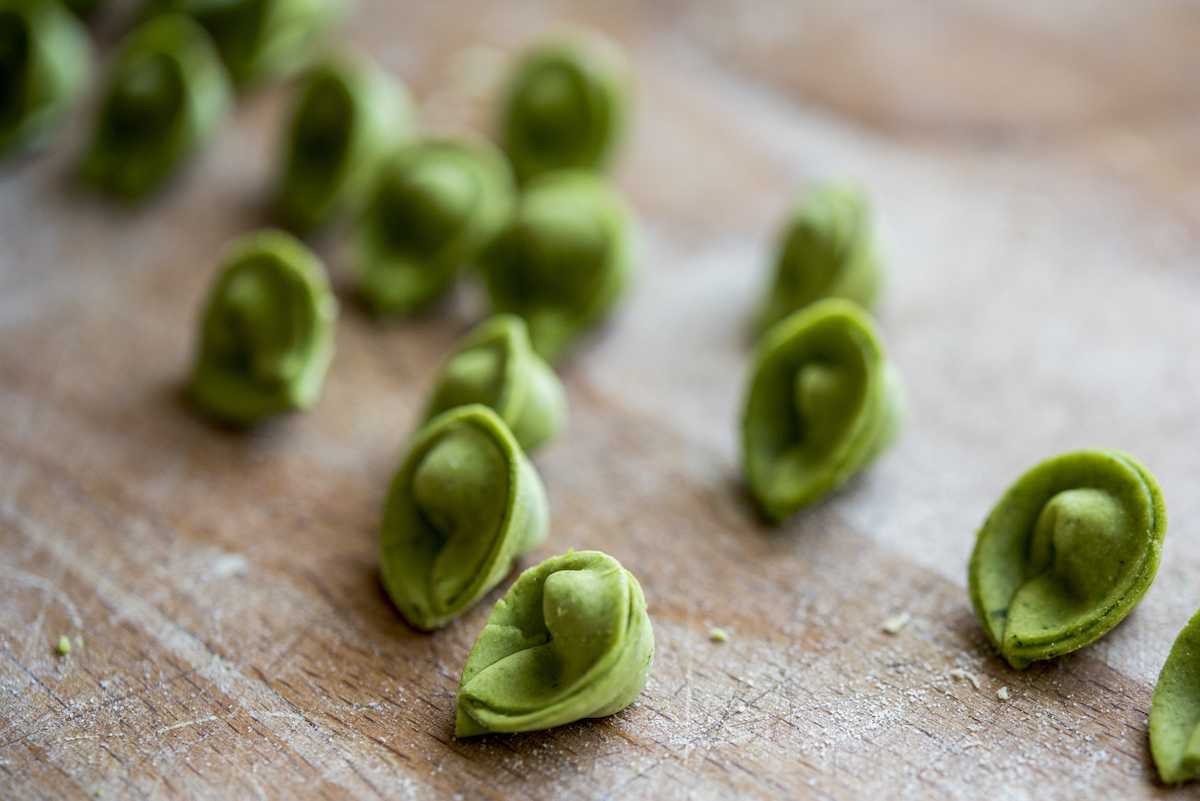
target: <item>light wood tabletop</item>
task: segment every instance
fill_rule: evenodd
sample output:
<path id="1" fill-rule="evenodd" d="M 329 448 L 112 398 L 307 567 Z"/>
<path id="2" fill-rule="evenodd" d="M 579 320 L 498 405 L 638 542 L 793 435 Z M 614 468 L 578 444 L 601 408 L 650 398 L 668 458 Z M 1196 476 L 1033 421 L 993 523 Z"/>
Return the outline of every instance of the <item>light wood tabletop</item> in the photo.
<path id="1" fill-rule="evenodd" d="M 440 363 L 484 309 L 470 282 L 428 314 L 403 322 L 377 322 L 351 298 L 342 232 L 318 241 L 342 301 L 332 368 L 317 407 L 241 435 L 206 426 L 182 401 L 200 308 L 224 242 L 263 224 L 289 92 L 272 86 L 242 97 L 232 121 L 166 192 L 130 211 L 82 193 L 74 179 L 95 97 L 47 151 L 0 167 L 0 795 L 11 798 L 312 798 L 491 799 L 848 798 L 1135 799 L 1196 793 L 1160 787 L 1148 753 L 1147 716 L 1154 681 L 1177 632 L 1200 604 L 1200 6 L 1190 3 L 717 0 L 605 3 L 363 0 L 344 33 L 411 85 L 426 125 L 488 127 L 496 80 L 523 43 L 562 20 L 596 26 L 628 51 L 638 72 L 637 116 L 616 177 L 642 218 L 640 271 L 624 306 L 561 370 L 571 410 L 564 436 L 534 459 L 549 492 L 551 535 L 519 568 L 570 548 L 606 550 L 635 574 L 645 591 L 658 649 L 647 689 L 620 714 L 535 734 L 454 740 L 454 693 L 470 646 L 512 577 L 446 630 L 424 635 L 404 624 L 378 583 L 377 536 L 384 493 Z M 748 319 L 765 286 L 777 228 L 797 190 L 830 176 L 859 180 L 873 200 L 889 277 L 877 317 L 908 390 L 909 418 L 900 440 L 877 464 L 827 500 L 776 527 L 758 517 L 741 480 L 737 428 L 752 344 Z M 974 533 L 1002 491 L 1026 468 L 1065 449 L 1118 447 L 1142 459 L 1161 481 L 1170 518 L 1161 570 L 1141 605 L 1104 639 L 1071 655 L 1015 672 L 988 646 L 965 589 Z M 883 624 L 903 614 L 909 622 L 892 635 Z"/>

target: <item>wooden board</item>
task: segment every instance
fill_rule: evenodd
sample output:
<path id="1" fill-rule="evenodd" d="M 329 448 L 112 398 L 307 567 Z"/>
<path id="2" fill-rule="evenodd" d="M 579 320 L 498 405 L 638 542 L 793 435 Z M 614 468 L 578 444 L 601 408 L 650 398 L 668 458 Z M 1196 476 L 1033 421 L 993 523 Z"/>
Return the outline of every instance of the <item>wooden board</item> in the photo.
<path id="1" fill-rule="evenodd" d="M 617 716 L 537 734 L 459 742 L 452 737 L 454 691 L 469 647 L 503 588 L 443 632 L 419 635 L 400 620 L 377 583 L 376 526 L 389 478 L 438 364 L 478 315 L 479 296 L 468 287 L 433 313 L 408 323 L 375 323 L 347 298 L 343 247 L 335 235 L 321 246 L 344 298 L 335 360 L 318 408 L 241 437 L 199 423 L 180 400 L 194 342 L 194 320 L 223 242 L 260 224 L 286 95 L 274 89 L 244 99 L 229 127 L 171 190 L 141 210 L 125 212 L 79 193 L 71 179 L 88 114 L 48 152 L 0 171 L 0 795 L 8 797 L 333 797 L 538 799 L 812 797 L 1058 798 L 1163 796 L 1148 756 L 1145 722 L 1154 681 L 1176 632 L 1200 603 L 1200 234 L 1199 11 L 1185 2 L 1111 4 L 723 1 L 662 4 L 364 0 L 348 34 L 412 84 L 429 123 L 485 125 L 489 76 L 521 42 L 564 18 L 600 26 L 632 53 L 640 79 L 638 122 L 619 179 L 644 218 L 643 270 L 624 310 L 563 372 L 572 411 L 565 437 L 535 459 L 551 497 L 552 533 L 535 560 L 571 548 L 601 548 L 623 561 L 644 586 L 656 635 L 656 665 L 641 701 Z M 911 414 L 903 439 L 874 468 L 823 504 L 777 528 L 759 522 L 741 485 L 735 430 L 750 344 L 745 321 L 764 284 L 773 230 L 795 190 L 826 175 L 857 177 L 875 197 L 892 278 L 879 317 L 909 390 Z M 987 646 L 963 588 L 974 532 L 1001 491 L 1026 467 L 1058 451 L 1097 444 L 1131 450 L 1160 477 L 1171 517 L 1162 570 L 1142 605 L 1100 643 L 1016 673 Z M 880 626 L 902 612 L 912 621 L 893 637 Z M 61 634 L 77 643 L 66 658 L 54 654 Z M 712 625 L 730 632 L 725 644 L 708 640 Z"/>

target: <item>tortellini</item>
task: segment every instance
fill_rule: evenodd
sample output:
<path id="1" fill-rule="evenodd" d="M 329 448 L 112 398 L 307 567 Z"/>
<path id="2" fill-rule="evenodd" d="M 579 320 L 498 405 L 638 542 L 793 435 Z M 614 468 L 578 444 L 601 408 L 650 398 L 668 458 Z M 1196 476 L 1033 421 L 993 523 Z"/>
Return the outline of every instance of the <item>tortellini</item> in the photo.
<path id="1" fill-rule="evenodd" d="M 975 611 L 991 642 L 1015 669 L 1073 651 L 1105 635 L 1137 604 L 1153 580 L 1159 564 L 1167 520 L 1162 494 L 1151 472 L 1129 455 L 1115 450 L 1099 449 L 1067 453 L 1047 460 L 1025 473 L 1005 492 L 980 529 L 969 567 L 969 585 Z"/>
<path id="2" fill-rule="evenodd" d="M 457 737 L 542 730 L 583 719 L 610 716 L 630 705 L 645 688 L 654 657 L 654 637 L 643 593 L 636 579 L 612 557 L 594 550 L 554 557 L 524 572 L 496 605 L 469 654 L 458 689 L 455 733 Z"/>
<path id="3" fill-rule="evenodd" d="M 1163 783 L 1176 783 L 1200 778 L 1200 612 L 1196 612 L 1176 638 L 1161 672 L 1154 691 L 1149 719 L 1149 732 L 1151 753 Z"/>
<path id="4" fill-rule="evenodd" d="M 231 244 L 203 313 L 199 350 L 190 387 L 191 398 L 201 412 L 219 422 L 245 427 L 267 416 L 312 406 L 318 396 L 333 353 L 333 336 L 337 305 L 319 258 L 295 238 L 281 231 L 267 230 L 244 236 Z"/>
<path id="5" fill-rule="evenodd" d="M 546 39 L 531 48 L 511 78 L 500 124 L 500 137 L 521 183 L 543 173 L 564 168 L 603 168 L 611 159 L 623 132 L 630 105 L 630 70 L 623 55 L 615 46 L 593 33 L 571 31 Z"/>
<path id="6" fill-rule="evenodd" d="M 274 206 L 278 222 L 298 234 L 306 234 L 338 215 L 361 213 L 383 160 L 414 133 L 413 113 L 407 90 L 361 53 L 347 52 L 314 68 L 303 84 L 287 130 L 286 159 Z"/>
<path id="7" fill-rule="evenodd" d="M 157 187 L 198 146 L 213 134 L 232 106 L 232 87 L 208 35 L 195 21 L 181 14 L 160 15 L 136 28 L 123 42 L 115 63 L 90 150 L 83 167 L 83 177 L 88 182 L 120 199 L 135 200 Z"/>
<path id="8" fill-rule="evenodd" d="M 461 266 L 472 259 L 503 224 L 511 208 L 514 188 L 511 172 L 501 153 L 493 146 L 479 139 L 447 138 L 418 143 L 405 148 L 384 164 L 364 217 L 358 228 L 354 267 L 358 293 L 377 315 L 408 315 L 422 310 L 446 293 Z"/>
<path id="9" fill-rule="evenodd" d="M 547 499 L 540 477 L 503 421 L 489 407 L 475 404 L 454 408 L 434 418 L 416 433 L 392 482 L 381 524 L 380 560 L 383 584 L 394 604 L 411 625 L 427 631 L 443 627 L 475 604 L 512 569 L 514 558 L 539 546 L 548 533 L 549 518 Z"/>
<path id="10" fill-rule="evenodd" d="M 894 441 L 903 420 L 904 398 L 898 374 L 886 357 L 881 337 L 871 317 L 854 302 L 828 298 L 806 307 L 770 329 L 759 342 L 742 422 L 743 460 L 750 490 L 769 517 L 779 520 L 818 500 L 865 467 Z"/>
<path id="11" fill-rule="evenodd" d="M 622 296 L 631 276 L 635 238 L 633 214 L 612 185 L 599 174 L 585 170 L 565 170 L 543 175 L 528 184 L 510 221 L 478 258 L 494 311 L 516 314 L 526 320 L 535 350 L 552 363 L 562 358 L 587 330 L 607 316 Z"/>
<path id="12" fill-rule="evenodd" d="M 799 200 L 786 226 L 776 261 L 775 274 L 769 293 L 759 312 L 758 324 L 761 331 L 814 301 L 827 297 L 842 297 L 868 308 L 875 300 L 881 281 L 881 270 L 873 238 L 868 200 L 861 190 L 849 184 L 830 183 L 816 187 Z"/>
<path id="13" fill-rule="evenodd" d="M 204 26 L 211 35 L 230 76 L 238 84 L 277 77 L 298 67 L 321 37 L 335 25 L 344 8 L 345 0 L 148 0 L 142 11 L 143 18 L 148 19 L 160 13 L 180 13 L 188 15 Z"/>
<path id="14" fill-rule="evenodd" d="M 466 336 L 440 372 L 426 414 L 427 420 L 448 409 L 473 403 L 481 403 L 493 409 L 505 422 L 525 451 L 531 452 L 552 440 L 564 426 L 567 411 L 565 394 L 557 377 L 544 360 L 533 351 L 525 324 L 520 318 L 512 315 L 495 315 L 479 325 Z"/>
<path id="15" fill-rule="evenodd" d="M 75 105 L 86 82 L 91 55 L 90 41 L 81 23 L 56 0 L 0 0 L 0 155 L 41 146 L 60 124 L 66 112 Z"/>

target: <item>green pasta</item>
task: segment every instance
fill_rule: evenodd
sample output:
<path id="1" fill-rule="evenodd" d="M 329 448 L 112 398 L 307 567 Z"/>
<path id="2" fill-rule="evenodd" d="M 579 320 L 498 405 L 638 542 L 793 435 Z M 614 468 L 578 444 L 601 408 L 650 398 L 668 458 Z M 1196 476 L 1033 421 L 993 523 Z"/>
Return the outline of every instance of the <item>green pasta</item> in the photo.
<path id="1" fill-rule="evenodd" d="M 875 301 L 881 281 L 881 270 L 874 245 L 867 197 L 852 185 L 831 183 L 818 186 L 800 199 L 785 227 L 776 262 L 776 273 L 768 295 L 758 314 L 759 329 L 764 330 L 794 312 L 817 300 L 827 297 L 840 297 L 855 301 L 867 309 Z"/>
<path id="2" fill-rule="evenodd" d="M 500 137 L 520 183 L 546 172 L 567 168 L 603 168 L 611 161 L 624 129 L 630 103 L 630 70 L 621 51 L 597 34 L 573 30 L 547 39 L 531 47 L 512 77 L 502 109 Z"/>
<path id="3" fill-rule="evenodd" d="M 406 88 L 381 70 L 366 54 L 346 52 L 317 66 L 305 80 L 287 130 L 286 159 L 274 206 L 276 217 L 285 227 L 303 236 L 337 216 L 353 216 L 361 214 L 382 162 L 400 143 L 412 137 L 414 124 L 411 103 Z"/>
<path id="4" fill-rule="evenodd" d="M 404 148 L 384 165 L 356 236 L 357 245 L 354 266 L 358 294 L 378 315 L 410 315 L 424 309 L 448 291 L 460 267 L 474 257 L 503 223 L 511 208 L 514 189 L 511 173 L 500 151 L 484 141 L 459 137 L 426 141 Z"/>
<path id="5" fill-rule="evenodd" d="M 566 398 L 558 378 L 544 360 L 533 351 L 524 321 L 514 315 L 494 315 L 476 327 L 460 342 L 455 354 L 448 360 L 441 370 L 426 413 L 427 420 L 451 408 L 476 403 L 484 404 L 497 412 L 526 452 L 532 452 L 555 438 L 565 424 L 567 409 Z"/>
<path id="6" fill-rule="evenodd" d="M 654 637 L 642 590 L 636 579 L 612 557 L 593 550 L 554 557 L 524 572 L 496 605 L 468 657 L 457 693 L 456 737 L 542 730 L 584 719 L 610 716 L 630 705 L 644 689 L 654 658 Z"/>
<path id="7" fill-rule="evenodd" d="M 494 311 L 515 314 L 526 320 L 535 350 L 552 363 L 562 358 L 592 326 L 596 325 L 612 311 L 626 288 L 632 272 L 635 229 L 633 214 L 612 185 L 603 176 L 588 170 L 567 170 L 545 174 L 528 184 L 510 221 L 478 258 Z"/>
<path id="8" fill-rule="evenodd" d="M 115 63 L 90 150 L 83 167 L 84 180 L 121 199 L 134 200 L 157 188 L 193 151 L 216 131 L 232 105 L 232 89 L 208 34 L 190 18 L 182 15 L 162 15 L 138 27 L 123 40 Z"/>
<path id="9" fill-rule="evenodd" d="M 91 46 L 85 28 L 56 0 L 0 0 L 0 156 L 44 145 L 79 98 L 87 78 L 91 56 Z"/>
<path id="10" fill-rule="evenodd" d="M 549 515 L 545 491 L 536 470 L 502 420 L 488 407 L 476 404 L 451 409 L 428 422 L 414 437 L 393 480 L 382 519 L 380 553 L 382 581 L 396 607 L 411 625 L 428 632 L 446 625 L 475 604 L 510 572 L 515 558 L 537 547 L 547 536 Z"/>
<path id="11" fill-rule="evenodd" d="M 742 445 L 745 470 L 751 492 L 769 517 L 779 520 L 811 504 L 867 466 L 894 441 L 902 423 L 904 402 L 899 376 L 884 354 L 881 336 L 870 316 L 852 301 L 826 298 L 795 313 L 769 330 L 758 345 L 742 423 Z"/>
<path id="12" fill-rule="evenodd" d="M 1045 461 L 1025 473 L 1005 492 L 980 529 L 969 567 L 970 591 L 975 611 L 991 642 L 1014 668 L 1022 669 L 1035 661 L 1050 659 L 1083 647 L 1107 633 L 1137 604 L 1154 579 L 1168 522 L 1161 492 L 1151 472 L 1129 455 L 1115 450 L 1097 449 L 1067 453 Z"/>
<path id="13" fill-rule="evenodd" d="M 162 13 L 186 13 L 206 28 L 212 37 L 224 63 L 235 83 L 241 84 L 278 77 L 299 68 L 322 37 L 335 26 L 344 9 L 345 0 L 148 0 L 141 13 L 145 20 Z"/>
<path id="14" fill-rule="evenodd" d="M 248 426 L 267 416 L 311 407 L 317 399 L 333 353 L 333 337 L 337 306 L 320 260 L 298 240 L 282 231 L 266 230 L 240 237 L 228 247 L 218 277 L 202 315 L 200 343 L 189 394 L 198 408 L 216 421 L 237 426 Z"/>
<path id="15" fill-rule="evenodd" d="M 1154 691 L 1149 719 L 1149 732 L 1151 753 L 1163 783 L 1176 783 L 1200 778 L 1200 612 L 1196 612 L 1182 629 L 1175 641 L 1161 672 Z"/>
<path id="16" fill-rule="evenodd" d="M 86 17 L 93 13 L 100 4 L 101 0 L 64 0 L 64 4 L 71 12 L 80 17 Z"/>

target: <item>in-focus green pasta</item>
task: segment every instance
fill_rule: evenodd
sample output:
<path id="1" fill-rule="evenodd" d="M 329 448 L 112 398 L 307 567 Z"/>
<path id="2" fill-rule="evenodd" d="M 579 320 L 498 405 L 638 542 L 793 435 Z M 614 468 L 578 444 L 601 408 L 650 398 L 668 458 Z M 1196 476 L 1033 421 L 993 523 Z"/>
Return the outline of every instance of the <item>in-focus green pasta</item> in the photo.
<path id="1" fill-rule="evenodd" d="M 133 30 L 120 45 L 88 155 L 82 168 L 85 181 L 119 198 L 134 201 L 154 189 L 177 168 L 180 163 L 215 132 L 232 106 L 232 87 L 207 33 L 189 17 L 174 14 L 159 16 Z"/>
<path id="2" fill-rule="evenodd" d="M 514 185 L 508 165 L 496 147 L 483 141 L 460 137 L 425 141 L 402 149 L 384 164 L 357 234 L 354 268 L 359 296 L 379 315 L 410 315 L 424 309 L 448 291 L 461 265 L 473 259 L 504 222 L 513 202 Z"/>
<path id="3" fill-rule="evenodd" d="M 382 519 L 380 554 L 382 582 L 394 604 L 410 624 L 427 632 L 446 625 L 475 604 L 511 570 L 516 557 L 538 547 L 548 534 L 549 512 L 544 488 L 536 471 L 503 421 L 488 407 L 476 404 L 451 409 L 428 422 L 413 438 L 392 483 Z"/>
<path id="4" fill-rule="evenodd" d="M 1005 492 L 980 529 L 969 567 L 969 584 L 975 611 L 990 640 L 1012 666 L 1019 669 L 1075 650 L 1105 635 L 1136 605 L 1155 578 L 1168 519 L 1161 492 L 1152 474 L 1130 455 L 1106 448 L 1067 453 L 1047 460 L 1025 473 Z"/>
<path id="5" fill-rule="evenodd" d="M 629 110 L 631 89 L 630 70 L 623 54 L 614 45 L 591 31 L 573 30 L 554 35 L 532 46 L 523 58 L 510 81 L 500 123 L 501 139 L 520 183 L 543 173 L 564 168 L 604 168 L 611 160 L 621 139 Z"/>
<path id="6" fill-rule="evenodd" d="M 886 358 L 880 333 L 871 317 L 851 300 L 825 298 L 795 313 L 768 331 L 758 344 L 742 424 L 743 459 L 750 490 L 769 517 L 779 520 L 816 501 L 872 462 L 895 438 L 903 420 L 904 398 L 898 374 Z"/>
<path id="7" fill-rule="evenodd" d="M 65 115 L 76 103 L 86 82 L 91 56 L 91 45 L 83 25 L 56 0 L 0 0 L 0 156 L 42 146 L 59 126 Z"/>
<path id="8" fill-rule="evenodd" d="M 1149 719 L 1149 732 L 1151 752 L 1162 781 L 1166 783 L 1176 783 L 1200 778 L 1200 612 L 1197 612 L 1179 633 L 1164 664 L 1154 691 Z"/>
<path id="9" fill-rule="evenodd" d="M 586 170 L 565 170 L 540 176 L 527 185 L 509 222 L 478 258 L 494 311 L 519 315 L 526 321 L 535 350 L 553 364 L 564 356 L 590 328 L 607 316 L 620 299 L 631 277 L 636 234 L 633 214 L 611 183 L 598 173 Z"/>
<path id="10" fill-rule="evenodd" d="M 198 353 L 190 388 L 191 398 L 200 411 L 221 423 L 246 427 L 269 415 L 311 407 L 317 399 L 332 356 L 337 305 L 320 260 L 298 240 L 282 231 L 266 230 L 240 237 L 228 247 L 214 287 L 203 311 Z"/>
<path id="11" fill-rule="evenodd" d="M 612 557 L 594 550 L 554 557 L 524 572 L 496 605 L 468 657 L 458 689 L 455 733 L 458 737 L 543 730 L 580 720 L 613 715 L 632 703 L 644 689 L 653 662 L 654 637 L 642 590 L 636 579 Z"/>
<path id="12" fill-rule="evenodd" d="M 868 200 L 860 189 L 848 184 L 830 183 L 815 187 L 799 199 L 785 227 L 776 260 L 775 274 L 769 293 L 758 313 L 758 324 L 761 331 L 814 301 L 827 297 L 839 297 L 852 300 L 867 308 L 874 302 L 881 282 L 881 271 L 874 242 Z"/>
<path id="13" fill-rule="evenodd" d="M 404 86 L 381 70 L 365 53 L 347 51 L 316 66 L 303 83 L 287 129 L 285 161 L 274 204 L 276 218 L 285 227 L 303 236 L 335 217 L 361 215 L 381 164 L 400 144 L 412 138 L 414 126 L 410 97 Z"/>
<path id="14" fill-rule="evenodd" d="M 476 403 L 484 404 L 497 412 L 526 452 L 532 452 L 554 439 L 565 424 L 567 409 L 566 398 L 558 378 L 544 360 L 533 351 L 524 321 L 513 315 L 494 315 L 476 327 L 460 342 L 456 351 L 441 369 L 426 412 L 427 420 L 451 408 Z"/>
<path id="15" fill-rule="evenodd" d="M 186 13 L 206 28 L 212 37 L 224 63 L 235 83 L 240 84 L 279 77 L 300 68 L 315 46 L 336 25 L 345 8 L 345 0 L 147 0 L 142 12 L 143 20 L 164 13 Z"/>

